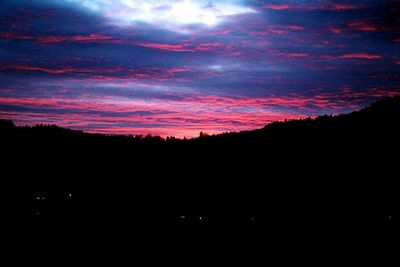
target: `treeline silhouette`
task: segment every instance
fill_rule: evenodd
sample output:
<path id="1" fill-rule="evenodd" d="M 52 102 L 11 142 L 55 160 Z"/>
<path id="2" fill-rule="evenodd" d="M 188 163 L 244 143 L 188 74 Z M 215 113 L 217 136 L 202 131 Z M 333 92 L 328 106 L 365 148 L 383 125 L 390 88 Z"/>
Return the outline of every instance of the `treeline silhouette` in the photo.
<path id="1" fill-rule="evenodd" d="M 392 212 L 396 207 L 398 193 L 395 186 L 398 173 L 400 140 L 400 96 L 381 100 L 359 111 L 337 116 L 326 115 L 315 118 L 272 123 L 258 130 L 216 135 L 201 134 L 199 138 L 189 139 L 165 138 L 149 136 L 131 136 L 91 134 L 50 125 L 26 126 L 17 127 L 10 120 L 0 120 L 0 141 L 3 158 L 2 167 L 3 179 L 11 184 L 5 188 L 13 202 L 10 208 L 20 216 L 57 216 L 73 218 L 98 218 L 100 214 L 106 218 L 128 218 L 136 216 L 158 218 L 179 214 L 207 213 L 216 216 L 235 214 L 262 214 L 264 219 L 273 214 L 280 214 L 287 221 L 323 214 L 329 217 L 331 222 L 334 214 L 348 215 Z"/>
<path id="2" fill-rule="evenodd" d="M 187 139 L 178 139 L 174 137 L 163 137 L 148 135 L 112 135 L 92 134 L 60 127 L 56 125 L 45 125 L 41 124 L 33 127 L 24 126 L 16 127 L 11 120 L 0 120 L 0 127 L 3 143 L 13 142 L 17 146 L 22 143 L 29 145 L 35 142 L 45 146 L 57 144 L 63 148 L 70 145 L 87 146 L 114 146 L 121 147 L 133 145 L 138 146 L 142 145 L 147 146 L 189 145 L 236 145 L 250 144 L 263 145 L 267 144 L 272 145 L 282 141 L 281 145 L 285 146 L 288 142 L 302 145 L 304 138 L 316 141 L 322 137 L 331 138 L 327 143 L 343 138 L 347 139 L 354 138 L 362 138 L 367 135 L 375 134 L 392 129 L 397 129 L 397 121 L 399 114 L 399 97 L 392 97 L 372 104 L 371 106 L 360 111 L 337 116 L 327 115 L 318 117 L 314 119 L 309 118 L 305 119 L 276 122 L 267 125 L 263 128 L 258 130 L 238 132 L 232 132 L 216 135 L 211 135 L 201 132 L 199 138 Z"/>

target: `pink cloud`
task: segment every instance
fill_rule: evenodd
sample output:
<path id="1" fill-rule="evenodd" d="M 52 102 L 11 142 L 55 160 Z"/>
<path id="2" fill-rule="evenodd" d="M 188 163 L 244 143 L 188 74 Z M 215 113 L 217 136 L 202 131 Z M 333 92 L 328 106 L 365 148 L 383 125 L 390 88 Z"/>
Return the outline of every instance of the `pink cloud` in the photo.
<path id="1" fill-rule="evenodd" d="M 102 99 L 67 99 L 51 98 L 47 99 L 37 98 L 12 98 L 0 97 L 0 103 L 34 109 L 39 108 L 41 112 L 7 112 L 4 116 L 10 116 L 18 125 L 32 125 L 40 123 L 53 124 L 71 128 L 87 130 L 94 132 L 116 134 L 149 134 L 165 136 L 189 137 L 197 136 L 201 130 L 211 134 L 229 131 L 238 131 L 259 128 L 272 121 L 282 120 L 286 118 L 301 118 L 302 114 L 279 112 L 268 110 L 237 112 L 232 112 L 232 109 L 240 108 L 244 105 L 253 106 L 261 104 L 249 99 L 242 101 L 234 99 L 198 95 L 177 101 L 154 101 L 149 103 L 133 100 L 121 101 Z M 146 111 L 146 114 L 138 116 L 137 115 L 127 116 L 125 112 L 134 112 Z M 67 112 L 59 113 L 51 113 L 52 109 L 63 109 Z M 87 114 L 88 110 L 102 112 L 102 114 Z M 128 125 L 123 127 L 116 127 L 115 123 Z M 112 116 L 107 116 L 108 112 L 112 112 Z M 220 112 L 221 108 L 228 111 Z M 118 112 L 122 112 L 119 117 Z"/>
<path id="2" fill-rule="evenodd" d="M 60 98 L 46 98 L 0 97 L 0 103 L 8 105 L 27 108 L 27 111 L 0 111 L 0 116 L 13 119 L 18 125 L 32 125 L 40 123 L 55 124 L 65 127 L 109 134 L 149 134 L 165 136 L 189 137 L 198 136 L 200 131 L 211 134 L 229 131 L 239 131 L 259 128 L 272 121 L 281 121 L 285 119 L 292 119 L 305 118 L 311 113 L 322 110 L 340 113 L 345 109 L 359 109 L 365 97 L 376 97 L 400 95 L 400 92 L 389 88 L 376 88 L 360 91 L 345 85 L 340 92 L 317 92 L 309 97 L 299 94 L 293 94 L 282 96 L 273 95 L 266 97 L 243 97 L 209 95 L 198 93 L 182 94 L 176 93 L 179 97 L 169 100 L 152 99 L 152 101 L 142 101 L 138 99 L 125 99 L 110 97 L 96 97 L 88 95 L 78 99 Z M 65 112 L 52 113 L 52 109 L 65 110 Z M 135 115 L 135 111 L 141 116 Z"/>
<path id="3" fill-rule="evenodd" d="M 306 57 L 310 55 L 307 53 L 286 53 L 285 55 L 289 57 Z"/>
<path id="4" fill-rule="evenodd" d="M 264 8 L 268 9 L 277 10 L 286 10 L 290 8 L 290 5 L 288 4 L 266 4 L 268 5 L 264 5 Z"/>
<path id="5" fill-rule="evenodd" d="M 42 72 L 52 74 L 56 74 L 77 73 L 115 73 L 120 71 L 123 69 L 116 67 L 118 68 L 95 68 L 91 69 L 83 68 L 76 68 L 65 66 L 67 67 L 62 67 L 52 68 L 36 66 L 28 65 L 24 65 L 10 64 L 12 65 L 7 65 L 0 68 L 3 69 L 8 69 L 27 72 Z"/>
<path id="6" fill-rule="evenodd" d="M 332 3 L 331 5 L 331 9 L 340 11 L 341 10 L 352 10 L 359 9 L 364 7 L 363 5 L 349 4 L 340 4 Z"/>
<path id="7" fill-rule="evenodd" d="M 341 11 L 354 10 L 361 9 L 365 8 L 365 5 L 359 4 L 347 4 L 325 3 L 317 3 L 313 5 L 303 4 L 294 3 L 290 4 L 268 4 L 263 6 L 263 8 L 268 9 L 280 11 L 281 10 L 304 10 L 308 11 L 317 10 L 324 10 Z"/>
<path id="8" fill-rule="evenodd" d="M 343 30 L 337 27 L 332 27 L 328 29 L 328 31 L 334 34 L 342 34 L 343 32 Z"/>
<path id="9" fill-rule="evenodd" d="M 0 38 L 8 40 L 23 40 L 35 42 L 48 45 L 65 42 L 76 42 L 99 43 L 124 44 L 138 46 L 170 52 L 211 52 L 228 54 L 231 53 L 236 56 L 238 51 L 233 51 L 232 45 L 214 42 L 196 42 L 196 39 L 189 39 L 177 44 L 164 43 L 146 42 L 138 42 L 130 40 L 126 40 L 100 34 L 81 35 L 73 36 L 39 36 L 21 35 L 8 32 L 0 32 Z M 269 31 L 276 34 L 286 34 L 285 30 L 271 28 Z M 227 34 L 232 30 L 221 30 L 221 33 Z M 301 29 L 297 26 L 293 26 L 293 29 Z M 218 34 L 218 30 L 215 34 Z"/>
<path id="10" fill-rule="evenodd" d="M 144 47 L 162 50 L 178 52 L 194 52 L 194 50 L 190 48 L 183 44 L 171 44 L 153 43 L 142 42 L 138 43 L 135 43 L 138 45 Z"/>
<path id="11" fill-rule="evenodd" d="M 298 31 L 304 30 L 304 27 L 299 25 L 288 25 L 287 28 L 291 30 Z"/>
<path id="12" fill-rule="evenodd" d="M 40 42 L 45 43 L 56 43 L 68 41 L 71 42 L 99 42 L 110 41 L 114 40 L 114 37 L 102 35 L 100 34 L 89 34 L 91 35 L 87 35 L 67 36 L 55 36 L 39 37 L 36 39 Z"/>
<path id="13" fill-rule="evenodd" d="M 54 68 L 29 65 L 22 65 L 12 64 L 8 65 L 0 66 L 0 70 L 11 70 L 23 72 L 40 72 L 48 74 L 60 75 L 65 74 L 70 74 L 83 75 L 87 78 L 92 79 L 107 81 L 119 80 L 132 81 L 143 79 L 154 80 L 163 80 L 169 78 L 175 77 L 180 74 L 185 73 L 192 72 L 194 69 L 179 67 L 163 67 L 165 68 L 158 67 L 136 68 L 138 69 L 130 68 L 115 67 L 107 68 L 101 68 L 97 67 L 91 68 L 78 68 L 67 66 L 52 67 Z"/>
<path id="14" fill-rule="evenodd" d="M 379 59 L 383 58 L 383 56 L 374 54 L 366 53 L 353 53 L 349 54 L 345 54 L 338 57 L 338 58 L 345 59 Z"/>
<path id="15" fill-rule="evenodd" d="M 249 32 L 250 35 L 259 36 L 266 36 L 270 34 L 280 35 L 284 35 L 288 33 L 289 32 L 285 29 L 271 26 L 265 29 L 259 30 L 254 30 Z"/>
<path id="16" fill-rule="evenodd" d="M 372 32 L 380 30 L 382 30 L 382 28 L 372 24 L 370 24 L 363 22 L 350 22 L 352 23 L 348 23 L 347 26 L 349 29 L 354 30 L 363 31 Z"/>
<path id="17" fill-rule="evenodd" d="M 291 52 L 281 51 L 273 49 L 268 49 L 268 53 L 271 55 L 281 56 L 284 57 L 297 58 L 301 58 L 310 56 L 310 54 L 309 53 L 299 52 Z"/>
<path id="18" fill-rule="evenodd" d="M 119 42 L 113 37 L 100 34 L 81 35 L 71 36 L 38 36 L 24 35 L 18 34 L 11 32 L 0 32 L 0 38 L 8 40 L 28 40 L 41 43 L 48 44 L 66 42 L 108 42 L 112 43 Z"/>
<path id="19" fill-rule="evenodd" d="M 207 42 L 203 43 L 193 44 L 188 41 L 181 44 L 172 44 L 150 43 L 136 43 L 137 45 L 149 48 L 168 51 L 179 52 L 219 52 L 228 53 L 232 52 L 233 47 L 229 45 L 227 45 L 220 43 L 214 42 L 216 43 Z"/>

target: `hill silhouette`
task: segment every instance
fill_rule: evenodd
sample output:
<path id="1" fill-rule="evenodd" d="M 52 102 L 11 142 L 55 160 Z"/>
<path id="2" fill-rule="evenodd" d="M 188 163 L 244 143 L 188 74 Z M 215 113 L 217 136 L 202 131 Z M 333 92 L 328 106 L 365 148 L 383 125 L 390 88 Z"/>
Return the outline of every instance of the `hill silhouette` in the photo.
<path id="1" fill-rule="evenodd" d="M 132 217 L 137 222 L 158 221 L 180 223 L 184 214 L 189 221 L 199 223 L 200 219 L 193 214 L 208 214 L 207 220 L 220 222 L 240 213 L 240 220 L 250 222 L 256 213 L 258 220 L 279 224 L 295 221 L 299 225 L 302 217 L 308 223 L 318 217 L 320 222 L 349 222 L 348 218 L 365 218 L 374 214 L 390 214 L 396 207 L 398 193 L 395 189 L 397 175 L 400 128 L 400 96 L 379 101 L 359 111 L 337 116 L 321 116 L 316 118 L 272 123 L 259 130 L 208 136 L 204 134 L 198 138 L 185 140 L 147 136 L 112 136 L 86 133 L 63 128 L 53 125 L 40 125 L 33 127 L 18 127 L 8 120 L 0 120 L 0 146 L 4 157 L 2 167 L 3 179 L 11 184 L 3 190 L 8 197 L 10 210 L 17 216 L 33 218 L 64 218 L 86 220 L 101 219 L 107 221 L 131 221 Z"/>

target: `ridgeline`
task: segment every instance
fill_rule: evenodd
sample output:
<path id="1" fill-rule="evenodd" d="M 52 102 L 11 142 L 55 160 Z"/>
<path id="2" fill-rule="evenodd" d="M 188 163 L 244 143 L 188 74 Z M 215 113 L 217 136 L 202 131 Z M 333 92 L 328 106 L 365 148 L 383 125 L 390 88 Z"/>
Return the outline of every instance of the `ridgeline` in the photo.
<path id="1" fill-rule="evenodd" d="M 345 214 L 366 214 L 394 210 L 398 202 L 396 189 L 400 146 L 400 96 L 379 101 L 364 109 L 348 114 L 272 123 L 259 130 L 200 137 L 186 140 L 145 136 L 111 136 L 85 133 L 53 126 L 17 127 L 9 120 L 0 120 L 0 142 L 2 154 L 2 178 L 11 184 L 4 188 L 13 204 L 8 207 L 17 216 L 27 216 L 31 218 L 84 218 L 91 220 L 101 217 L 106 221 L 113 221 L 119 218 L 129 221 L 131 217 L 150 218 L 154 221 L 180 214 L 223 214 L 258 214 L 265 217 L 274 214 L 291 214 L 292 218 L 307 218 L 311 214 L 342 214 L 334 218 L 346 218 Z"/>

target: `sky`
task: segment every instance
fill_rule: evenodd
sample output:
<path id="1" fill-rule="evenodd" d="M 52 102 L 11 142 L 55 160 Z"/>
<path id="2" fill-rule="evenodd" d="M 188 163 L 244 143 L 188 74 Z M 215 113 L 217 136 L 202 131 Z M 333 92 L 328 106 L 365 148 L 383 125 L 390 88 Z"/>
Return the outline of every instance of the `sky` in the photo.
<path id="1" fill-rule="evenodd" d="M 339 114 L 357 110 L 382 97 L 400 95 L 400 0 L 291 0 L 285 1 L 235 0 L 15 0 L 0 0 L 0 118 L 13 120 L 16 125 L 56 124 L 63 127 L 97 133 L 191 137 L 198 136 L 200 131 L 210 134 L 256 129 L 274 121 L 309 117 L 326 114 Z"/>

